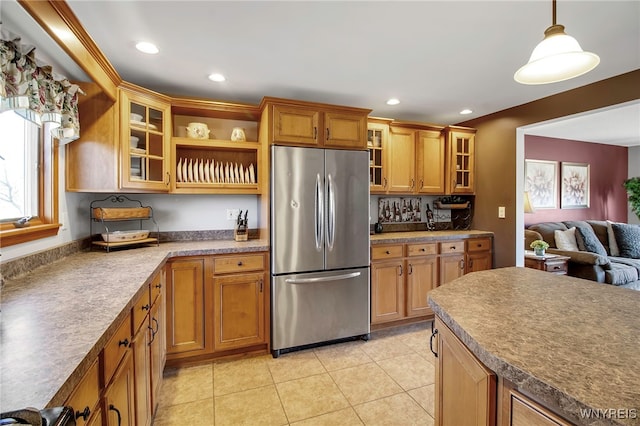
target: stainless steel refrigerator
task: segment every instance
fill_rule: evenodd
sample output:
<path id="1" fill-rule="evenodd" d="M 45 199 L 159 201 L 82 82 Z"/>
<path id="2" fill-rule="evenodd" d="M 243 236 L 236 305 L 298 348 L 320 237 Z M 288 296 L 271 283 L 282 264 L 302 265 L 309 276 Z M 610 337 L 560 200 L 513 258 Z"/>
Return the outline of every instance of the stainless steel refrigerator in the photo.
<path id="1" fill-rule="evenodd" d="M 271 146 L 271 299 L 272 355 L 277 358 L 282 350 L 357 336 L 367 339 L 370 331 L 369 248 L 369 192 L 368 151 L 336 150 L 278 146 Z"/>

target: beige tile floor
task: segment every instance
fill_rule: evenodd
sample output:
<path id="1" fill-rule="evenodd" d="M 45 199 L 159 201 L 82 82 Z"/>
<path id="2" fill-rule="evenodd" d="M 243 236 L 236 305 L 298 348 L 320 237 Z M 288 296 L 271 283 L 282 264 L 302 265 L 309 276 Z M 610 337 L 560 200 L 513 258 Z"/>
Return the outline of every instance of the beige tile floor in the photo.
<path id="1" fill-rule="evenodd" d="M 268 355 L 233 361 L 220 361 L 193 367 L 166 370 L 159 407 L 154 425 L 346 425 L 433 425 L 434 401 L 434 359 L 429 349 L 430 322 L 373 332 L 368 342 L 356 341 L 325 346 L 281 355 L 277 360 Z"/>

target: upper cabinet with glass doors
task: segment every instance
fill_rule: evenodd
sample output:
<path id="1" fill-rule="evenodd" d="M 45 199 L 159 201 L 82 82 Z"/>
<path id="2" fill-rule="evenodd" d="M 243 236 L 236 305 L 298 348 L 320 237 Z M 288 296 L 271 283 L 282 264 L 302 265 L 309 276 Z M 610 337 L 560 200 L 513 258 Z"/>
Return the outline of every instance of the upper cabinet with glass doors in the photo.
<path id="1" fill-rule="evenodd" d="M 156 191 L 169 191 L 171 180 L 169 162 L 171 123 L 171 109 L 170 102 L 142 91 L 123 88 L 120 93 L 121 153 L 121 184 L 122 188 Z"/>
<path id="2" fill-rule="evenodd" d="M 453 126 L 450 126 L 445 129 L 445 133 L 447 140 L 447 173 L 446 190 L 447 194 L 474 194 L 475 190 L 475 166 L 474 155 L 475 137 L 476 129 Z"/>

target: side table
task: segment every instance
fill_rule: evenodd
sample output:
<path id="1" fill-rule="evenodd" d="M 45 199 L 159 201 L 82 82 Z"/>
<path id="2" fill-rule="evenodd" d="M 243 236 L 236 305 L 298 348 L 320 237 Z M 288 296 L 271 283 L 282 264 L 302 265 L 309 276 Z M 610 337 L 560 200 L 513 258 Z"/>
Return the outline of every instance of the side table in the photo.
<path id="1" fill-rule="evenodd" d="M 553 273 L 559 275 L 566 275 L 568 270 L 568 261 L 571 257 L 552 254 L 546 254 L 543 256 L 537 256 L 531 251 L 525 251 L 525 267 L 531 268 Z"/>

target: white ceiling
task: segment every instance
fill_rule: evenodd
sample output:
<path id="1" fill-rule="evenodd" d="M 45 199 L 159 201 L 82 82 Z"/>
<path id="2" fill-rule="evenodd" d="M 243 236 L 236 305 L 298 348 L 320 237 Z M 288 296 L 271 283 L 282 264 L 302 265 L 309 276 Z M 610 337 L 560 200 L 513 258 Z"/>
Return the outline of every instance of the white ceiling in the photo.
<path id="1" fill-rule="evenodd" d="M 551 21 L 551 0 L 517 1 L 248 1 L 108 1 L 68 0 L 70 6 L 88 32 L 125 80 L 165 93 L 258 104 L 263 95 L 369 108 L 373 110 L 371 115 L 405 120 L 450 124 L 485 115 L 640 68 L 640 1 L 590 1 L 560 0 L 557 4 L 557 21 L 588 50 L 598 54 L 602 61 L 595 70 L 581 77 L 551 85 L 527 86 L 516 83 L 512 74 L 525 63 Z M 607 115 L 594 114 L 563 126 L 558 121 L 541 129 L 548 136 L 605 143 L 640 145 L 640 128 L 637 107 L 622 109 L 620 119 L 610 108 Z M 159 54 L 151 56 L 137 52 L 133 46 L 140 40 L 153 41 L 161 49 Z M 225 83 L 212 83 L 206 76 L 219 71 L 228 77 Z M 384 104 L 389 97 L 398 97 L 402 103 L 394 107 Z M 472 115 L 458 115 L 463 108 L 473 109 Z"/>

